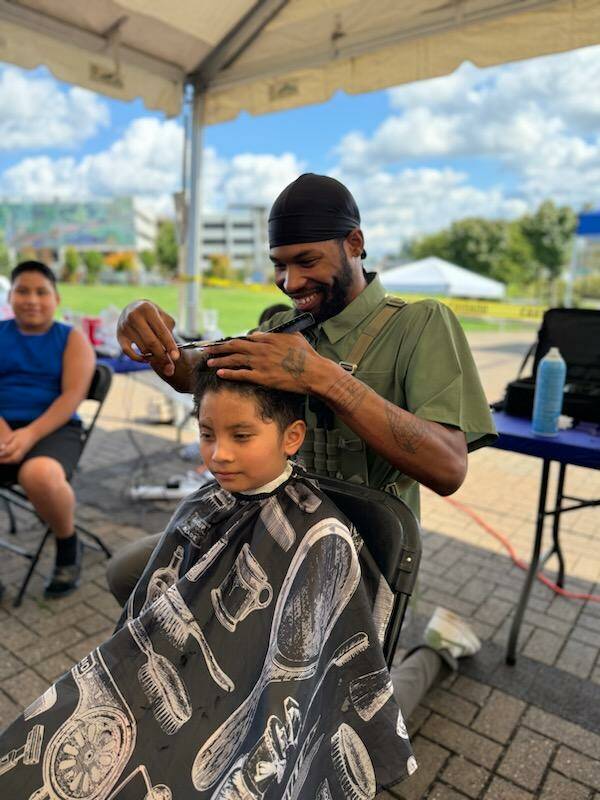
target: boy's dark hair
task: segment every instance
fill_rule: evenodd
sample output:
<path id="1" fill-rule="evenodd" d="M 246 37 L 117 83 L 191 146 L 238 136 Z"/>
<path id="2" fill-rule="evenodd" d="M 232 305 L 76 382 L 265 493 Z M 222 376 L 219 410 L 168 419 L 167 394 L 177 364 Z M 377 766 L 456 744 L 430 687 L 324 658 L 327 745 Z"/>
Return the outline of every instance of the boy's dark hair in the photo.
<path id="1" fill-rule="evenodd" d="M 258 325 L 261 325 L 269 320 L 276 314 L 281 312 L 288 311 L 292 310 L 290 306 L 283 303 L 278 303 L 267 307 L 262 311 L 258 320 Z"/>
<path id="2" fill-rule="evenodd" d="M 34 260 L 28 260 L 19 263 L 15 266 L 10 275 L 11 286 L 21 274 L 28 272 L 37 272 L 41 274 L 52 283 L 55 289 L 56 287 L 56 278 L 53 271 L 48 266 L 42 262 Z"/>
<path id="3" fill-rule="evenodd" d="M 208 392 L 218 392 L 228 390 L 241 396 L 250 398 L 254 400 L 260 417 L 264 421 L 274 421 L 282 432 L 292 423 L 299 419 L 304 419 L 304 395 L 279 390 L 248 382 L 226 380 L 218 377 L 215 369 L 206 368 L 202 361 L 195 367 L 193 396 L 195 413 L 197 416 L 203 396 Z"/>

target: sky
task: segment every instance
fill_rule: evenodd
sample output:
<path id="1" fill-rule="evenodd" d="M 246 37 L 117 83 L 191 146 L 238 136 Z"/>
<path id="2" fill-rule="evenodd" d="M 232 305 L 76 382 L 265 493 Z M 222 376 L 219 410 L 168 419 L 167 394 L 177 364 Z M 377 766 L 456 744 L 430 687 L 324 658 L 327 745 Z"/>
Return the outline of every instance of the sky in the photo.
<path id="1" fill-rule="evenodd" d="M 242 114 L 238 119 L 205 129 L 203 201 L 206 209 L 220 210 L 233 203 L 270 204 L 286 184 L 306 170 L 328 174 L 341 180 L 352 190 L 361 211 L 367 246 L 371 255 L 396 254 L 406 240 L 434 231 L 468 215 L 510 219 L 532 210 L 547 197 L 580 210 L 584 204 L 600 204 L 600 46 L 481 70 L 466 62 L 452 75 L 353 97 L 340 93 L 324 104 L 258 117 Z M 56 81 L 46 68 L 27 71 L 0 62 L 0 198 L 13 200 L 94 199 L 126 194 L 138 196 L 153 212 L 173 214 L 172 193 L 181 188 L 183 121 L 147 110 L 140 101 L 125 103 Z"/>

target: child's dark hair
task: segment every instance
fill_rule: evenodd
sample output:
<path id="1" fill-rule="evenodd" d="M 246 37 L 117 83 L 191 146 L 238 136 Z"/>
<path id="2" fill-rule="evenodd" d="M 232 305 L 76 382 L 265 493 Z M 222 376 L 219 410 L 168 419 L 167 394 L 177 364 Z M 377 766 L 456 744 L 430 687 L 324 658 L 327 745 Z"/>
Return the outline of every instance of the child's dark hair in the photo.
<path id="1" fill-rule="evenodd" d="M 276 314 L 282 312 L 291 310 L 291 306 L 282 303 L 278 303 L 269 306 L 262 311 L 258 320 L 258 325 L 262 325 L 264 323 L 268 321 Z"/>
<path id="2" fill-rule="evenodd" d="M 274 421 L 282 432 L 292 423 L 299 419 L 304 419 L 304 395 L 279 390 L 248 382 L 226 380 L 218 377 L 215 369 L 206 368 L 205 363 L 201 361 L 195 368 L 193 393 L 195 414 L 197 415 L 203 396 L 208 392 L 218 392 L 228 390 L 244 397 L 252 398 L 255 402 L 260 418 L 264 421 Z"/>
<path id="3" fill-rule="evenodd" d="M 56 289 L 56 278 L 53 271 L 48 266 L 42 262 L 34 260 L 29 260 L 18 263 L 11 272 L 10 279 L 11 285 L 14 284 L 18 277 L 22 274 L 28 272 L 37 272 L 43 275 Z"/>

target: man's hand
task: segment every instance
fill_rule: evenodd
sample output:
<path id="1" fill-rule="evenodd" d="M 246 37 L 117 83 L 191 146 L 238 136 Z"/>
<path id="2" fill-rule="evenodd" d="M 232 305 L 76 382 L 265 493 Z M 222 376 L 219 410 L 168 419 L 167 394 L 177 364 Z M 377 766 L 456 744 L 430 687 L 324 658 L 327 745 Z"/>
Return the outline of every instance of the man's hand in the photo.
<path id="1" fill-rule="evenodd" d="M 208 366 L 217 368 L 219 377 L 226 379 L 251 382 L 282 390 L 300 393 L 311 393 L 323 374 L 324 365 L 330 362 L 317 354 L 300 333 L 289 334 L 281 333 L 272 334 L 256 332 L 243 339 L 234 339 L 206 348 L 204 352 L 209 357 Z"/>
<path id="2" fill-rule="evenodd" d="M 37 442 L 39 437 L 27 426 L 14 430 L 12 433 L 0 446 L 0 464 L 16 463 L 20 463 L 26 454 Z"/>
<path id="3" fill-rule="evenodd" d="M 172 333 L 175 323 L 174 319 L 158 306 L 148 300 L 140 300 L 129 304 L 121 313 L 117 327 L 117 338 L 124 353 L 132 359 L 139 362 L 149 361 L 154 370 L 167 376 L 172 376 L 175 370 L 174 362 L 179 359 L 180 353 Z M 144 357 L 144 354 L 151 354 L 151 357 Z M 139 350 L 133 348 L 134 343 Z"/>

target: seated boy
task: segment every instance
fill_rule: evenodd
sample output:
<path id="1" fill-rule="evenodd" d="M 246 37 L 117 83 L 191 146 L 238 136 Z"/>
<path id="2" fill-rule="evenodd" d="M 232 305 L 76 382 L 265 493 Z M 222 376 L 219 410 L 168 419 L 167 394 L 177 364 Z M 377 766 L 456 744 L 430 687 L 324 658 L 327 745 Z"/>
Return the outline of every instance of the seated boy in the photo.
<path id="1" fill-rule="evenodd" d="M 0 753 L 9 753 L 0 769 L 0 796 L 28 800 L 70 797 L 103 800 L 127 796 L 160 800 L 198 797 L 216 800 L 368 799 L 417 768 L 380 646 L 392 600 L 361 540 L 345 518 L 313 481 L 289 461 L 301 446 L 306 428 L 301 416 L 302 398 L 251 384 L 223 381 L 210 371 L 198 372 L 196 392 L 202 457 L 217 480 L 186 498 L 175 512 L 127 606 L 114 636 L 83 660 L 26 710 L 0 739 Z M 133 781 L 139 785 L 136 794 L 120 794 Z"/>
<path id="2" fill-rule="evenodd" d="M 53 572 L 45 588 L 47 597 L 64 596 L 78 587 L 80 573 L 80 547 L 74 529 L 75 497 L 69 481 L 81 451 L 81 423 L 75 411 L 87 394 L 95 368 L 95 356 L 91 344 L 81 332 L 54 320 L 59 301 L 54 274 L 44 263 L 28 260 L 16 266 L 11 274 L 10 302 L 15 319 L 0 321 L 0 415 L 10 427 L 0 437 L 0 483 L 20 483 L 39 515 L 52 530 L 56 539 L 56 558 Z"/>

